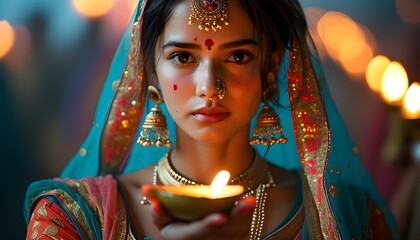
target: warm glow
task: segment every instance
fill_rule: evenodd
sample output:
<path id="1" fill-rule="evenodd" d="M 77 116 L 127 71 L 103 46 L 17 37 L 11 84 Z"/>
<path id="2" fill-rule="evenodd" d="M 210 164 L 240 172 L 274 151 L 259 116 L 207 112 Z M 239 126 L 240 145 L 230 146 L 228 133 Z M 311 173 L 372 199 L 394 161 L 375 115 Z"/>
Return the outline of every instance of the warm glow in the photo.
<path id="1" fill-rule="evenodd" d="M 223 191 L 225 187 L 228 182 L 230 177 L 230 173 L 224 169 L 217 174 L 211 184 L 212 198 L 215 198 L 219 196 Z"/>
<path id="2" fill-rule="evenodd" d="M 81 13 L 80 14 L 90 18 L 96 18 L 104 15 L 110 11 L 114 4 L 116 0 L 73 0 L 73 5 L 77 12 Z"/>
<path id="3" fill-rule="evenodd" d="M 30 55 L 31 45 L 31 34 L 28 28 L 24 25 L 19 24 L 14 26 L 15 38 L 14 45 L 5 58 L 4 56 L 4 61 L 8 68 L 12 70 L 15 70 L 26 64 L 28 59 Z"/>
<path id="4" fill-rule="evenodd" d="M 386 57 L 382 55 L 379 55 L 370 60 L 365 73 L 367 83 L 370 88 L 371 89 L 376 92 L 380 92 L 381 90 L 381 84 L 382 78 L 386 68 L 391 61 Z"/>
<path id="5" fill-rule="evenodd" d="M 134 10 L 138 3 L 138 0 L 127 0 L 127 3 L 130 10 Z"/>
<path id="6" fill-rule="evenodd" d="M 414 82 L 408 89 L 406 93 L 404 98 L 403 109 L 403 113 L 404 117 L 409 118 L 416 118 L 420 119 L 420 83 L 416 82 Z"/>
<path id="7" fill-rule="evenodd" d="M 15 40 L 15 32 L 13 28 L 7 21 L 3 20 L 1 21 L 0 22 L 0 59 L 4 58 L 9 52 L 12 48 L 14 44 Z"/>
<path id="8" fill-rule="evenodd" d="M 348 16 L 342 13 L 333 11 L 329 11 L 321 17 L 317 25 L 317 31 L 319 36 L 322 40 L 328 53 L 333 59 L 338 60 L 341 53 L 341 58 L 353 58 L 361 53 L 364 48 L 365 37 L 363 32 L 357 23 L 356 23 Z M 352 52 L 347 50 L 353 48 Z"/>
<path id="9" fill-rule="evenodd" d="M 381 87 L 382 96 L 387 103 L 397 106 L 401 105 L 401 101 L 406 93 L 408 86 L 408 77 L 404 68 L 399 62 L 394 61 L 389 64 L 385 70 L 382 80 Z"/>
<path id="10" fill-rule="evenodd" d="M 369 45 L 365 44 L 364 48 L 358 56 L 352 59 L 339 59 L 341 60 L 341 64 L 343 67 L 347 72 L 349 74 L 359 77 L 359 76 L 363 77 L 365 73 L 367 67 L 369 63 L 373 57 L 373 51 Z"/>

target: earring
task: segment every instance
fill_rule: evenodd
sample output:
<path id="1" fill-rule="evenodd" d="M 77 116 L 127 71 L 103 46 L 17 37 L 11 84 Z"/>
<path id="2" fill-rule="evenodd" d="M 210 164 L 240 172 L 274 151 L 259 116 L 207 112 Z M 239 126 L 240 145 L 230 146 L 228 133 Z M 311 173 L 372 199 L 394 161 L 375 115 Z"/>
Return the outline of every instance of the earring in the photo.
<path id="1" fill-rule="evenodd" d="M 218 97 L 221 101 L 223 99 L 226 93 L 226 84 L 219 78 L 217 78 L 216 81 L 217 81 L 217 85 L 216 89 L 218 93 Z"/>
<path id="2" fill-rule="evenodd" d="M 149 98 L 156 104 L 151 110 L 151 111 L 146 117 L 143 126 L 142 130 L 138 139 L 137 143 L 145 147 L 153 145 L 159 147 L 163 146 L 170 147 L 172 146 L 172 142 L 170 141 L 169 134 L 167 127 L 166 119 L 158 105 L 163 102 L 162 96 L 159 90 L 155 86 L 151 85 L 148 88 Z"/>
<path id="3" fill-rule="evenodd" d="M 265 103 L 257 118 L 257 121 L 252 140 L 251 139 L 250 144 L 254 145 L 258 145 L 263 144 L 264 146 L 282 143 L 284 144 L 287 142 L 287 138 L 285 138 L 283 133 L 283 129 L 280 123 L 280 119 L 279 119 L 277 114 L 272 107 Z"/>

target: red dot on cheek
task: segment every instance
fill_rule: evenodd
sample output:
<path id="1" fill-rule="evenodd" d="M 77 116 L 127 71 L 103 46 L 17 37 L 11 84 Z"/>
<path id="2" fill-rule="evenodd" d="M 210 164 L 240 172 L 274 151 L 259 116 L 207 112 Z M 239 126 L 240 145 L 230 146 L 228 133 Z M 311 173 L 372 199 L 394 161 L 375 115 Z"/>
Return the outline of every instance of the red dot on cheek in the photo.
<path id="1" fill-rule="evenodd" d="M 178 88 L 176 84 L 173 85 L 173 90 L 176 91 L 177 91 Z"/>

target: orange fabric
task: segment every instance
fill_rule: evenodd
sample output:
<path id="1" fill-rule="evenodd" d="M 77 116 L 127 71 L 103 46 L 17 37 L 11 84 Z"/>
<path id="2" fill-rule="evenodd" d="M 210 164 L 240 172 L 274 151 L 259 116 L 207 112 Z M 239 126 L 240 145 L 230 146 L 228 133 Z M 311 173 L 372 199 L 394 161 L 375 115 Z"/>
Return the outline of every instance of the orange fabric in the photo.
<path id="1" fill-rule="evenodd" d="M 69 220 L 66 215 L 61 209 L 61 208 L 51 201 L 47 199 L 43 198 L 37 204 L 32 214 L 28 227 L 27 235 L 26 240 L 39 239 L 63 239 L 68 240 L 77 239 L 81 239 L 78 234 L 75 228 Z"/>

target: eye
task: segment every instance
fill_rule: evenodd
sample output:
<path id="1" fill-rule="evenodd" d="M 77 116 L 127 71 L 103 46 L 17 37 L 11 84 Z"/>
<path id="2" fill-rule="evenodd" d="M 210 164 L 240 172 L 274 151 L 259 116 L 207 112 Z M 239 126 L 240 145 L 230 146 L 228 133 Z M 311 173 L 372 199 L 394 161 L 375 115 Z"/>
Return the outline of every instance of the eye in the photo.
<path id="1" fill-rule="evenodd" d="M 195 60 L 189 53 L 183 52 L 177 52 L 172 54 L 171 54 L 169 58 L 174 64 L 180 65 L 190 63 L 194 63 L 195 61 Z"/>
<path id="2" fill-rule="evenodd" d="M 226 61 L 226 62 L 230 62 L 234 63 L 243 64 L 247 63 L 253 59 L 254 57 L 252 54 L 244 51 L 237 51 L 239 52 L 234 52 L 234 53 L 230 55 Z"/>

